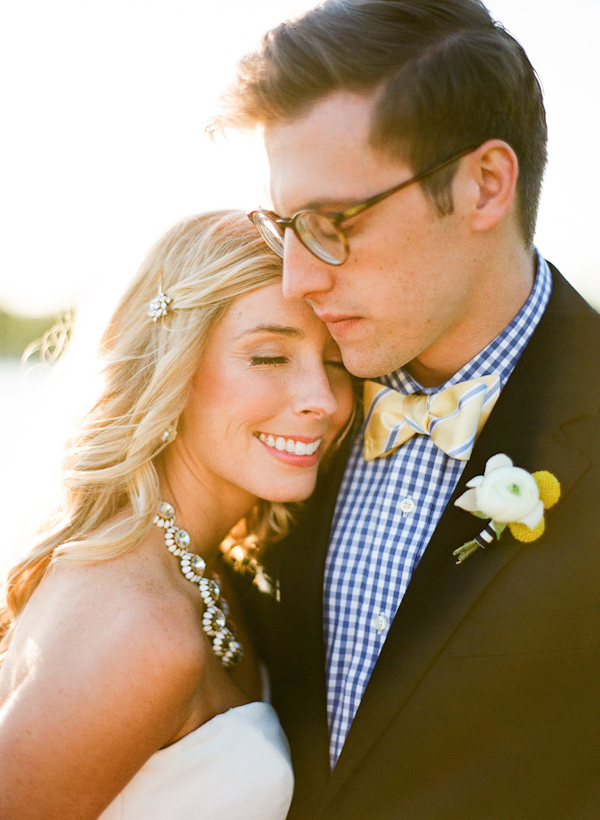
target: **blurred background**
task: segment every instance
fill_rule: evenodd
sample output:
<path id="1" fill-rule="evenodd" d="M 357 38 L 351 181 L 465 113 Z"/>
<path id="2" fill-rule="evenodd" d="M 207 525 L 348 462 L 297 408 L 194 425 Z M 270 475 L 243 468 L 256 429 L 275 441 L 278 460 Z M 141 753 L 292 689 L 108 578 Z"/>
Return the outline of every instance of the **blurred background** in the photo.
<path id="1" fill-rule="evenodd" d="M 52 361 L 67 339 L 70 314 L 77 314 L 79 328 L 93 335 L 149 247 L 170 226 L 184 215 L 220 207 L 248 207 L 264 202 L 265 169 L 261 149 L 251 138 L 235 135 L 212 142 L 203 132 L 233 74 L 237 58 L 256 45 L 266 29 L 315 5 L 307 0 L 87 0 L 25 0 L 4 6 L 0 14 L 0 68 L 4 81 L 0 94 L 3 144 L 0 195 L 0 424 L 3 432 L 0 456 L 0 492 L 8 515 L 3 516 L 0 562 L 14 552 L 40 511 L 50 503 L 56 483 L 52 474 L 63 433 L 84 392 L 85 372 L 75 382 L 62 379 Z M 600 28 L 600 2 L 593 0 L 488 0 L 488 8 L 523 44 L 543 84 L 550 130 L 549 159 L 536 240 L 538 247 L 591 303 L 600 307 L 600 282 L 593 238 L 600 222 L 599 171 L 596 162 L 600 120 L 597 33 Z M 26 364 L 19 358 L 33 341 Z M 56 321 L 58 327 L 50 337 L 43 334 Z"/>

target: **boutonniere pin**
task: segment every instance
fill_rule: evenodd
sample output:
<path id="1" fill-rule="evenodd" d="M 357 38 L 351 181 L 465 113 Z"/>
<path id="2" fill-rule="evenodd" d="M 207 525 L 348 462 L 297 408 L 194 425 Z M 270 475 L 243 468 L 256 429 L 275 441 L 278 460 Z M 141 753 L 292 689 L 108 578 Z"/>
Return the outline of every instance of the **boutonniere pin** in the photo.
<path id="1" fill-rule="evenodd" d="M 514 466 L 512 460 L 504 454 L 497 454 L 487 461 L 483 476 L 476 476 L 467 483 L 468 490 L 455 501 L 455 505 L 483 519 L 490 519 L 489 523 L 474 539 L 467 542 L 453 552 L 459 565 L 478 548 L 483 547 L 500 537 L 507 526 L 515 539 L 524 542 L 534 541 L 543 534 L 545 527 L 544 510 L 554 505 L 560 498 L 560 484 L 556 477 L 547 471 L 530 472 Z"/>

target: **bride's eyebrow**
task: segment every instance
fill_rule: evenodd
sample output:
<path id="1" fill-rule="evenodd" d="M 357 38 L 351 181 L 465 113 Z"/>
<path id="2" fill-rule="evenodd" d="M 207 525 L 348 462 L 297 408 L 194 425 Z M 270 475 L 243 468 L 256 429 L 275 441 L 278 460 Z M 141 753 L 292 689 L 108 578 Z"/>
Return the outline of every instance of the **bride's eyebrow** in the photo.
<path id="1" fill-rule="evenodd" d="M 239 339 L 253 334 L 268 333 L 301 339 L 304 338 L 304 332 L 298 328 L 294 327 L 269 324 L 261 324 L 245 330 L 240 333 L 236 338 Z"/>

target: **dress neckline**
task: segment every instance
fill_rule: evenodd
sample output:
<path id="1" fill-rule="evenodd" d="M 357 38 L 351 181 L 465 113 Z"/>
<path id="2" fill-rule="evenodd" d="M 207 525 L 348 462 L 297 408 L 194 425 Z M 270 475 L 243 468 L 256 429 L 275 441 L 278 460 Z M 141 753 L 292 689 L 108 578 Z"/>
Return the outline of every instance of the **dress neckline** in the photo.
<path id="1" fill-rule="evenodd" d="M 250 701 L 250 702 L 229 708 L 223 712 L 217 714 L 173 743 L 158 750 L 155 755 L 163 755 L 177 748 L 177 752 L 187 746 L 193 745 L 200 739 L 206 739 L 218 732 L 220 726 L 224 723 L 247 715 L 252 723 L 251 716 L 255 713 L 258 715 L 265 711 L 275 714 L 274 709 L 270 704 L 263 701 Z M 205 734 L 207 738 L 201 738 Z"/>

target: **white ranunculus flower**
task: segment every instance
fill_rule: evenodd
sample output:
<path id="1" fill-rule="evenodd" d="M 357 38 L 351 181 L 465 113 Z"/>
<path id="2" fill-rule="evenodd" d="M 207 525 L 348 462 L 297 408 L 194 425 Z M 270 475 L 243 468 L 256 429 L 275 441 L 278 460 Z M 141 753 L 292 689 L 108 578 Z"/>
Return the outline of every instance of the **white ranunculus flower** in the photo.
<path id="1" fill-rule="evenodd" d="M 467 485 L 470 489 L 457 500 L 456 505 L 471 512 L 478 512 L 498 523 L 522 523 L 533 530 L 543 517 L 544 507 L 539 495 L 538 487 L 532 475 L 523 469 L 515 467 L 510 459 L 503 454 L 498 454 L 487 461 L 484 475 L 473 478 Z"/>

